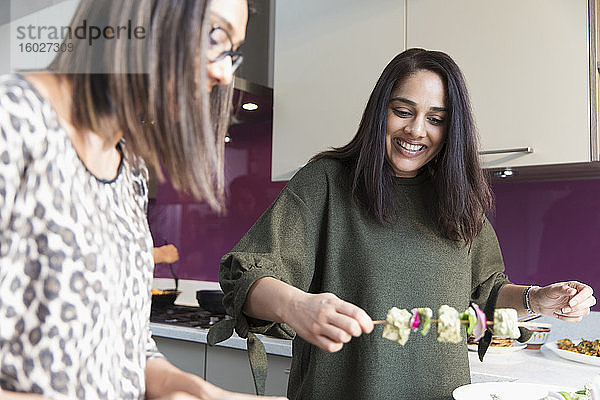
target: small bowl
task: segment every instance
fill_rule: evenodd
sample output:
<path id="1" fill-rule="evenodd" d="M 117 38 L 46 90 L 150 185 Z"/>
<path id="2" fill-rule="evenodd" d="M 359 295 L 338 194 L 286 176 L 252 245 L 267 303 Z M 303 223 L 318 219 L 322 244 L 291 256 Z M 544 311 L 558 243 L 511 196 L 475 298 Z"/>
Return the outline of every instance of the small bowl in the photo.
<path id="1" fill-rule="evenodd" d="M 539 349 L 542 345 L 546 343 L 551 329 L 550 328 L 538 327 L 540 328 L 529 329 L 532 331 L 532 335 L 530 339 L 526 343 L 528 349 Z"/>
<path id="2" fill-rule="evenodd" d="M 224 293 L 220 290 L 200 290 L 196 292 L 196 296 L 199 306 L 209 312 L 216 314 L 225 314 L 226 312 L 223 302 Z"/>

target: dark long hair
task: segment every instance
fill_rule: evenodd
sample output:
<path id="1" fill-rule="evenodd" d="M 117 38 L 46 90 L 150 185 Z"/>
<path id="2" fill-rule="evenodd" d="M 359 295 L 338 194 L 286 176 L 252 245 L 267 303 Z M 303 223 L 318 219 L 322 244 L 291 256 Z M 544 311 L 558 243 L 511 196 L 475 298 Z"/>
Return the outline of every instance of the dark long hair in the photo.
<path id="1" fill-rule="evenodd" d="M 128 150 L 143 158 L 153 167 L 158 177 L 162 178 L 161 164 L 167 173 L 174 187 L 204 201 L 216 212 L 222 211 L 224 200 L 224 139 L 230 116 L 232 85 L 225 87 L 215 87 L 212 93 L 207 92 L 206 52 L 209 23 L 210 0 L 81 0 L 70 26 L 81 26 L 82 22 L 100 27 L 113 26 L 142 26 L 146 28 L 147 40 L 103 40 L 90 47 L 85 40 L 73 41 L 74 51 L 59 53 L 48 68 L 59 78 L 70 84 L 72 99 L 72 122 L 77 129 L 90 130 L 109 137 L 121 131 Z"/>
<path id="2" fill-rule="evenodd" d="M 435 192 L 432 210 L 435 223 L 440 233 L 451 240 L 471 243 L 482 227 L 484 214 L 492 208 L 493 200 L 485 175 L 479 164 L 477 135 L 464 78 L 457 64 L 445 53 L 414 48 L 400 53 L 386 66 L 369 98 L 356 134 L 347 145 L 317 154 L 313 159 L 328 158 L 338 159 L 352 166 L 349 170 L 352 183 L 352 193 L 358 203 L 377 220 L 384 224 L 394 221 L 395 205 L 392 187 L 394 176 L 386 156 L 386 132 L 388 104 L 392 93 L 399 83 L 422 69 L 433 72 L 441 77 L 446 87 L 447 111 L 446 139 L 435 161 L 431 161 L 424 167 L 431 176 Z"/>

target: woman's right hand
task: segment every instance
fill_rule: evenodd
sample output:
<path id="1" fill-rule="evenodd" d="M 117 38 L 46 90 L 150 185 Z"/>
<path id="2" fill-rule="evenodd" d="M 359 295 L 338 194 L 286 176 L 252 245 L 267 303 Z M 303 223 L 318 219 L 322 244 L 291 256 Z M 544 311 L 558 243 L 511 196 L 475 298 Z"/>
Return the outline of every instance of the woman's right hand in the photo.
<path id="1" fill-rule="evenodd" d="M 373 321 L 365 311 L 358 306 L 342 300 L 330 293 L 314 294 L 308 293 L 273 277 L 265 277 L 258 280 L 251 286 L 247 296 L 244 311 L 246 315 L 267 321 L 284 322 L 294 329 L 304 340 L 328 352 L 337 352 L 353 337 L 357 337 L 364 333 L 369 333 L 374 329 Z"/>
<path id="2" fill-rule="evenodd" d="M 374 329 L 373 321 L 365 311 L 356 305 L 342 300 L 330 293 L 314 294 L 298 291 L 295 296 L 283 319 L 289 325 L 305 340 L 328 352 L 337 352 L 354 337 L 358 337 L 363 333 L 369 333 Z"/>

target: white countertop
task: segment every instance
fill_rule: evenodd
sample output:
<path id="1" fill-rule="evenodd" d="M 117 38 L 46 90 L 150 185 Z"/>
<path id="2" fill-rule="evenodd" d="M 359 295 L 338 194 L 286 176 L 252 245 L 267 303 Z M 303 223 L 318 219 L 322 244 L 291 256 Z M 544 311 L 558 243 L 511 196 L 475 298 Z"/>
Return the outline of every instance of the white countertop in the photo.
<path id="1" fill-rule="evenodd" d="M 539 350 L 527 349 L 505 354 L 486 354 L 484 362 L 480 362 L 476 352 L 469 351 L 469 361 L 471 369 L 472 383 L 487 382 L 502 382 L 506 381 L 524 383 L 533 383 L 555 385 L 581 389 L 585 383 L 591 382 L 593 376 L 600 375 L 600 367 L 571 361 L 559 357 L 549 350 L 543 348 Z"/>
<path id="2" fill-rule="evenodd" d="M 524 383 L 538 383 L 578 388 L 582 388 L 584 384 L 590 382 L 592 377 L 600 375 L 600 367 L 567 360 L 556 355 L 551 351 L 543 347 L 539 350 L 526 349 L 510 353 L 499 354 L 486 353 L 483 362 L 480 362 L 476 352 L 469 352 L 472 382 L 499 382 L 508 381 Z M 553 324 L 547 342 L 555 342 L 560 339 L 569 338 L 574 341 L 578 341 L 582 338 L 589 340 L 600 339 L 600 312 L 593 312 L 581 322 L 574 324 L 547 317 L 538 318 L 535 322 L 543 322 Z"/>

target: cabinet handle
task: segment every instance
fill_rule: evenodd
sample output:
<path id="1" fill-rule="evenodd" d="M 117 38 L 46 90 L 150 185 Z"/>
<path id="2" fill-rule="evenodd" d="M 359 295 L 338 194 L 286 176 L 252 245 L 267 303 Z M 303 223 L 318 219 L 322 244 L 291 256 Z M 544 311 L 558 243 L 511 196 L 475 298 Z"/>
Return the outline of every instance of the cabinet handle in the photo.
<path id="1" fill-rule="evenodd" d="M 291 370 L 290 368 L 286 368 L 285 370 L 284 368 L 284 374 L 289 375 L 291 371 Z"/>
<path id="2" fill-rule="evenodd" d="M 505 149 L 493 150 L 483 151 L 479 151 L 480 156 L 481 155 L 497 154 L 514 153 L 533 153 L 533 147 L 522 147 L 524 148 Z"/>

